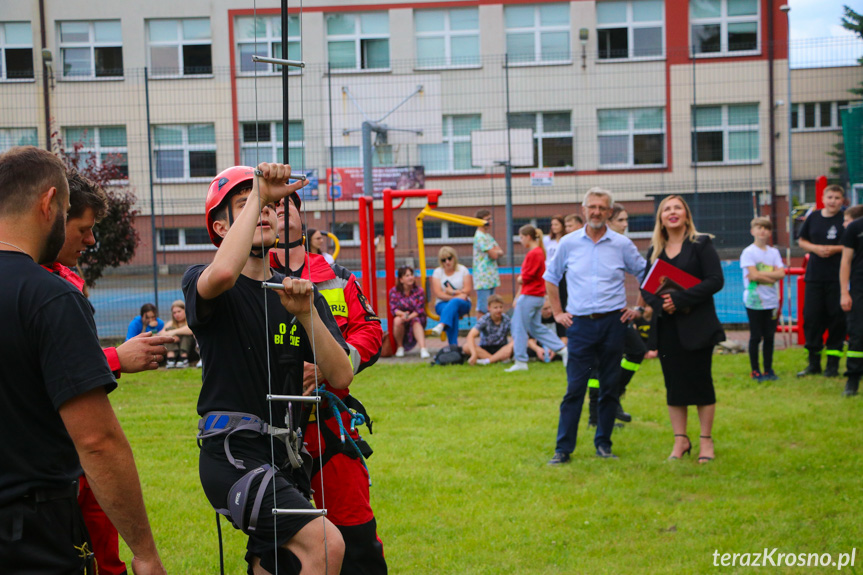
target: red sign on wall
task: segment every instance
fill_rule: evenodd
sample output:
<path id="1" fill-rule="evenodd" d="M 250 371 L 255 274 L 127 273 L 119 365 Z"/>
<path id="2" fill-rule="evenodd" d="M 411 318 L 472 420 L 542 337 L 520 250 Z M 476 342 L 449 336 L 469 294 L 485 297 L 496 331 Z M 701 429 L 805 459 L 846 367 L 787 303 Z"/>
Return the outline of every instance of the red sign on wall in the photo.
<path id="1" fill-rule="evenodd" d="M 381 198 L 383 189 L 390 188 L 395 190 L 408 189 L 424 189 L 425 185 L 424 166 L 414 166 L 412 167 L 383 167 L 373 168 L 372 177 L 373 190 L 372 194 L 374 198 Z M 358 167 L 327 169 L 328 200 L 352 200 L 364 194 L 363 169 Z"/>

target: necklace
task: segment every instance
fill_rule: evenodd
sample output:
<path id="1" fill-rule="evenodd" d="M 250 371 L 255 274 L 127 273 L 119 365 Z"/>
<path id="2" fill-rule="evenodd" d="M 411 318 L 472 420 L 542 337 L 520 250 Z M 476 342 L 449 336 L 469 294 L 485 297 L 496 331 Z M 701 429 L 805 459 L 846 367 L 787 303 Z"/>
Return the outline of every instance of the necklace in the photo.
<path id="1" fill-rule="evenodd" d="M 11 247 L 16 249 L 22 253 L 26 254 L 27 256 L 27 252 L 19 247 L 11 243 L 0 240 L 0 244 L 3 244 Z"/>

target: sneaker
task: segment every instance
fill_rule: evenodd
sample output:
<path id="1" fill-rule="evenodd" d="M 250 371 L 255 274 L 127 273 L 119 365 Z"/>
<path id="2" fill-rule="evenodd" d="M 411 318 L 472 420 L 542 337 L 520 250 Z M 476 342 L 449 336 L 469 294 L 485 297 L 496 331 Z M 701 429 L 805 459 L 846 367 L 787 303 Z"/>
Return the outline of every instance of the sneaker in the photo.
<path id="1" fill-rule="evenodd" d="M 441 336 L 445 328 L 444 324 L 440 323 L 436 324 L 431 330 L 433 334 L 437 336 Z"/>
<path id="2" fill-rule="evenodd" d="M 846 384 L 843 394 L 845 397 L 849 397 L 856 396 L 859 390 L 859 377 L 849 377 Z"/>
<path id="3" fill-rule="evenodd" d="M 563 453 L 565 452 L 556 451 L 553 456 L 551 460 L 549 460 L 548 465 L 558 465 L 565 464 L 569 463 L 571 459 L 569 454 Z"/>
<path id="4" fill-rule="evenodd" d="M 779 378 L 775 373 L 773 369 L 770 369 L 765 372 L 762 376 L 762 381 L 775 381 L 779 380 Z"/>
<path id="5" fill-rule="evenodd" d="M 568 362 L 568 349 L 565 345 L 560 351 L 556 352 L 561 358 L 563 363 L 564 367 L 566 367 Z"/>
<path id="6" fill-rule="evenodd" d="M 601 458 L 612 459 L 618 459 L 618 456 L 613 454 L 610 447 L 605 447 L 601 446 L 596 448 L 596 456 Z"/>
<path id="7" fill-rule="evenodd" d="M 203 367 L 203 363 L 202 359 L 199 359 L 198 363 L 196 365 L 197 368 L 201 368 Z"/>
<path id="8" fill-rule="evenodd" d="M 489 358 L 485 358 L 483 359 L 479 359 L 476 361 L 476 365 L 488 365 L 491 363 Z"/>
<path id="9" fill-rule="evenodd" d="M 759 371 L 755 370 L 753 370 L 750 375 L 751 379 L 756 381 L 760 383 L 764 381 L 764 377 Z"/>
<path id="10" fill-rule="evenodd" d="M 516 360 L 512 366 L 504 371 L 509 373 L 513 372 L 522 371 L 527 371 L 529 368 L 527 363 Z"/>
<path id="11" fill-rule="evenodd" d="M 186 368 L 189 366 L 188 361 L 187 359 L 183 359 L 175 364 L 175 367 L 178 368 L 183 369 L 181 368 Z"/>
<path id="12" fill-rule="evenodd" d="M 420 351 L 420 356 L 422 359 L 426 359 L 430 358 L 430 354 L 426 348 L 421 348 Z"/>
<path id="13" fill-rule="evenodd" d="M 404 348 L 400 346 L 395 353 L 395 357 L 402 358 L 400 357 L 404 357 L 405 353 Z"/>
<path id="14" fill-rule="evenodd" d="M 176 362 L 173 360 L 168 360 L 165 365 L 166 369 L 171 369 L 175 367 L 176 366 Z"/>

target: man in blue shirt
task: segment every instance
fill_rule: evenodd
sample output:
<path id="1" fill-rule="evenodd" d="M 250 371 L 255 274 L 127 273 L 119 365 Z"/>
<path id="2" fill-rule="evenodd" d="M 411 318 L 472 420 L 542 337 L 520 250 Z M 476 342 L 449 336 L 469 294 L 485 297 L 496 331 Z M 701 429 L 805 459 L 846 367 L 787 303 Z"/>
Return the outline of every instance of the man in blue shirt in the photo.
<path id="1" fill-rule="evenodd" d="M 568 463 L 576 444 L 577 431 L 590 371 L 595 364 L 599 365 L 600 393 L 598 407 L 598 423 L 594 441 L 598 457 L 615 458 L 611 450 L 611 436 L 617 404 L 614 385 L 617 380 L 623 351 L 626 323 L 640 315 L 639 311 L 626 308 L 625 273 L 630 273 L 640 280 L 646 267 L 646 262 L 629 239 L 606 227 L 613 203 L 611 192 L 598 188 L 591 188 L 585 195 L 582 208 L 586 226 L 567 235 L 561 240 L 556 253 L 544 275 L 549 299 L 556 321 L 567 328 L 569 360 L 567 366 L 568 388 L 560 407 L 560 416 L 555 453 L 549 464 L 555 465 Z M 565 276 L 568 300 L 566 310 L 562 309 L 558 285 Z"/>

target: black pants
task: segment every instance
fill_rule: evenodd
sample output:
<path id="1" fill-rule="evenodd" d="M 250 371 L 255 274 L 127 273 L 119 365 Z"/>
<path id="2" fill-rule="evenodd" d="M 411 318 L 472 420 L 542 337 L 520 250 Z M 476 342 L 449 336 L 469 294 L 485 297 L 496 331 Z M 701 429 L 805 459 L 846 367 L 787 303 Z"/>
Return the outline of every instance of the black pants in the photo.
<path id="1" fill-rule="evenodd" d="M 837 366 L 843 347 L 846 333 L 845 316 L 840 305 L 840 290 L 838 282 L 807 282 L 804 307 L 804 333 L 806 341 L 805 346 L 809 352 L 810 365 L 820 365 L 820 354 L 825 345 L 823 338 L 825 331 L 829 331 L 826 347 L 829 356 L 836 357 Z"/>
<path id="2" fill-rule="evenodd" d="M 625 394 L 626 388 L 629 383 L 642 362 L 647 352 L 647 348 L 644 341 L 636 327 L 629 325 L 625 331 L 624 344 L 624 353 L 619 377 L 617 387 L 617 393 L 618 401 L 621 396 Z"/>
<path id="3" fill-rule="evenodd" d="M 92 547 L 75 493 L 77 486 L 55 491 L 40 491 L 0 507 L 0 572 L 20 574 L 41 574 L 86 575 L 94 574 Z"/>
<path id="4" fill-rule="evenodd" d="M 749 323 L 750 335 L 748 351 L 750 360 L 751 370 L 759 372 L 759 345 L 763 339 L 764 373 L 772 371 L 772 362 L 774 347 L 774 339 L 778 316 L 777 310 L 757 310 L 746 308 Z"/>
<path id="5" fill-rule="evenodd" d="M 847 315 L 847 319 L 849 340 L 846 365 L 847 369 L 846 375 L 859 379 L 863 374 L 863 285 L 859 286 L 852 283 L 851 287 L 852 307 L 851 311 Z"/>

